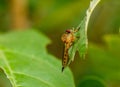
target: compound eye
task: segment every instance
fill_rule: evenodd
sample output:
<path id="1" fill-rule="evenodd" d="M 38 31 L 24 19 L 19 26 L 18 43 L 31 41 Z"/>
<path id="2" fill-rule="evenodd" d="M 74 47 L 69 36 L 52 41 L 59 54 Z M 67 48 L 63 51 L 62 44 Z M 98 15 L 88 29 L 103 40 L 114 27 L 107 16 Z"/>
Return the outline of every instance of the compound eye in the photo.
<path id="1" fill-rule="evenodd" d="M 65 31 L 67 32 L 65 33 L 71 33 L 71 30 L 69 29 Z"/>

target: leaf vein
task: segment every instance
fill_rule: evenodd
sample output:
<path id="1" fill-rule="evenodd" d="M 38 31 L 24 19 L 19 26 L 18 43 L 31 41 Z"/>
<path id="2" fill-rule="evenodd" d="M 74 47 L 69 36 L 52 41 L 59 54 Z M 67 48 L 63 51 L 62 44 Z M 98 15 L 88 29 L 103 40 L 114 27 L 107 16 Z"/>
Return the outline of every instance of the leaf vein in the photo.
<path id="1" fill-rule="evenodd" d="M 10 79 L 12 80 L 10 80 L 13 86 L 13 87 L 17 87 L 16 80 L 11 67 L 10 66 L 9 62 L 7 60 L 6 56 L 4 55 L 5 53 L 1 50 L 0 49 L 1 57 L 5 63 L 10 73 L 10 78 L 7 74 L 7 77 Z"/>
<path id="2" fill-rule="evenodd" d="M 15 74 L 20 74 L 34 79 L 42 82 L 47 85 L 51 87 L 55 87 L 53 85 L 47 82 L 46 81 L 36 77 L 31 75 L 29 75 L 25 73 L 17 72 L 12 72 Z"/>

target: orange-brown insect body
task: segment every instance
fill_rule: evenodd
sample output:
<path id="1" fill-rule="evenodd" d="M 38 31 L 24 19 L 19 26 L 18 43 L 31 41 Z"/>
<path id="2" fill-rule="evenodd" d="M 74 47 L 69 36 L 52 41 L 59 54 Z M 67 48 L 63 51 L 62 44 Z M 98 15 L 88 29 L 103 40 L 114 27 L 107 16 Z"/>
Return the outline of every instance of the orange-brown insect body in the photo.
<path id="1" fill-rule="evenodd" d="M 61 39 L 65 45 L 63 58 L 62 59 L 62 72 L 67 65 L 69 60 L 69 58 L 68 51 L 75 39 L 74 32 L 73 30 L 66 30 L 66 32 L 62 35 Z"/>

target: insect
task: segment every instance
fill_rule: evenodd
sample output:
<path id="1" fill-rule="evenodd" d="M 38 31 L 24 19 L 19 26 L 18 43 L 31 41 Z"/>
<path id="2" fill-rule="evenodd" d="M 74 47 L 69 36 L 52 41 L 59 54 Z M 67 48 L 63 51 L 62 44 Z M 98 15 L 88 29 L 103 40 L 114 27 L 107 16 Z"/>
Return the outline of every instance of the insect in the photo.
<path id="1" fill-rule="evenodd" d="M 71 47 L 74 42 L 76 38 L 74 34 L 76 32 L 80 29 L 79 28 L 75 30 L 74 29 L 70 29 L 66 30 L 64 34 L 62 35 L 61 39 L 64 44 L 64 52 L 62 60 L 62 73 L 64 69 L 68 64 L 69 60 L 69 58 L 68 51 L 70 47 Z"/>

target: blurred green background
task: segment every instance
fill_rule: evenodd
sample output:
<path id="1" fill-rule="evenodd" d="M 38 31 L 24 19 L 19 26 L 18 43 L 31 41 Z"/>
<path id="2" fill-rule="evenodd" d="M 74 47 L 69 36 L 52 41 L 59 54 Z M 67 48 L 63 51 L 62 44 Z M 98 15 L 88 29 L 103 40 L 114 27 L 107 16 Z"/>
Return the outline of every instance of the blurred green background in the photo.
<path id="1" fill-rule="evenodd" d="M 119 33 L 120 25 L 120 1 L 118 0 L 101 0 L 101 1 L 94 11 L 91 17 L 89 24 L 88 31 L 88 35 L 89 45 L 88 52 L 85 59 L 84 60 L 80 58 L 79 57 L 78 53 L 76 54 L 75 59 L 70 66 L 71 69 L 73 73 L 75 82 L 77 87 L 120 87 L 120 62 L 119 64 L 120 56 L 120 37 Z M 9 32 L 15 30 L 19 30 L 34 29 L 38 31 L 43 33 L 51 39 L 52 43 L 47 46 L 48 52 L 52 54 L 61 60 L 63 51 L 63 45 L 61 41 L 61 36 L 64 31 L 69 28 L 76 27 L 78 25 L 85 15 L 86 10 L 89 6 L 90 0 L 0 0 L 0 33 L 4 33 Z"/>

